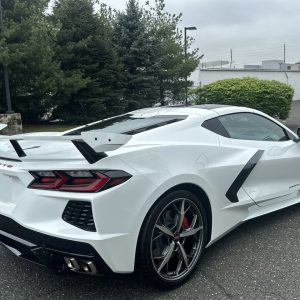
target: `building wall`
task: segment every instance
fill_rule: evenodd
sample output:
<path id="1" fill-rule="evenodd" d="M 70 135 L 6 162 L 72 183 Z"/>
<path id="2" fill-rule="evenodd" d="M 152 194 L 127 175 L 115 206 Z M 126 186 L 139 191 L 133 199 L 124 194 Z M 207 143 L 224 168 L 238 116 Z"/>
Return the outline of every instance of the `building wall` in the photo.
<path id="1" fill-rule="evenodd" d="M 262 61 L 262 69 L 273 70 L 280 70 L 280 65 L 284 63 L 282 60 L 264 60 L 266 61 Z"/>
<path id="2" fill-rule="evenodd" d="M 297 71 L 295 70 L 300 70 L 300 64 L 298 63 L 291 65 L 291 70 Z"/>
<path id="3" fill-rule="evenodd" d="M 295 94 L 293 100 L 300 100 L 300 72 L 294 71 L 290 72 L 276 71 L 269 71 L 237 70 L 215 70 L 205 70 L 200 70 L 199 77 L 200 84 L 203 85 L 209 84 L 218 80 L 233 78 L 254 77 L 259 79 L 276 80 L 290 85 L 295 89 Z"/>

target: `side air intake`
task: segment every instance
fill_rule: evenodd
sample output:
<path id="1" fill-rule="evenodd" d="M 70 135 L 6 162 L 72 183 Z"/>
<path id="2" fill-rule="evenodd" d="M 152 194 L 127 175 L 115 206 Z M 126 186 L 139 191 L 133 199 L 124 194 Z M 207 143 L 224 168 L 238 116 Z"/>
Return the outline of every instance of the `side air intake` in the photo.
<path id="1" fill-rule="evenodd" d="M 64 221 L 70 224 L 83 230 L 92 232 L 96 232 L 96 229 L 93 217 L 92 207 L 90 202 L 84 201 L 69 201 L 63 213 L 62 217 Z"/>

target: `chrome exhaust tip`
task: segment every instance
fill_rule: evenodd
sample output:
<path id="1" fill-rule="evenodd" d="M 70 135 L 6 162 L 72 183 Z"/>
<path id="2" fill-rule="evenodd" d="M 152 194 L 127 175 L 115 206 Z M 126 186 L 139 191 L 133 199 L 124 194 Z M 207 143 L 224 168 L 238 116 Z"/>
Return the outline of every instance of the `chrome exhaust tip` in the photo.
<path id="1" fill-rule="evenodd" d="M 73 272 L 87 273 L 88 274 L 94 275 L 98 274 L 98 271 L 96 266 L 94 262 L 92 261 L 83 260 L 74 258 L 75 257 L 64 257 L 64 260 L 68 268 Z"/>
<path id="2" fill-rule="evenodd" d="M 94 263 L 95 262 L 89 261 L 82 261 L 81 264 L 84 271 L 84 272 L 95 275 L 96 273 L 97 275 L 98 271 Z"/>
<path id="3" fill-rule="evenodd" d="M 76 258 L 64 257 L 64 260 L 69 269 L 74 272 L 79 272 L 81 268 L 79 263 Z"/>

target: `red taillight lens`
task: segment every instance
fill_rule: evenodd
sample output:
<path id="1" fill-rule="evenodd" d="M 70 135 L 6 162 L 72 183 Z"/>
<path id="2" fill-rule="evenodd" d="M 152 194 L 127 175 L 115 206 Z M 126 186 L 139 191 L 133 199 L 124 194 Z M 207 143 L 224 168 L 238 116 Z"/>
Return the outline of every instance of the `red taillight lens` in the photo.
<path id="1" fill-rule="evenodd" d="M 86 193 L 96 192 L 116 186 L 123 183 L 129 179 L 131 175 L 123 171 L 56 171 L 33 171 L 35 172 L 30 172 L 34 178 L 33 182 L 29 186 L 29 188 L 38 189 L 54 190 L 70 192 L 88 192 Z"/>
<path id="2" fill-rule="evenodd" d="M 94 176 L 90 178 L 73 178 L 67 183 L 69 184 L 65 184 L 60 187 L 60 190 L 64 191 L 79 192 L 95 192 L 101 189 L 108 182 L 110 178 L 100 173 L 97 172 L 93 174 Z"/>
<path id="3" fill-rule="evenodd" d="M 37 173 L 32 173 L 32 174 L 35 178 L 31 185 L 32 188 L 41 189 L 57 189 L 61 186 L 66 182 L 67 182 L 68 178 L 66 175 L 58 172 L 35 172 Z"/>

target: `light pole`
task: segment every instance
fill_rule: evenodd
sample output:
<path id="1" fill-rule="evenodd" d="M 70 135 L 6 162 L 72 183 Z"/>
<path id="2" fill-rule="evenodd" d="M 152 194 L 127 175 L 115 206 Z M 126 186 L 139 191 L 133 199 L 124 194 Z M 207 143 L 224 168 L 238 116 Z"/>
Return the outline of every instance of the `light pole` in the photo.
<path id="1" fill-rule="evenodd" d="M 184 39 L 185 55 L 185 61 L 187 61 L 187 31 L 190 30 L 197 30 L 197 28 L 195 27 L 185 27 L 184 30 Z M 185 98 L 186 106 L 188 106 L 188 77 L 186 74 L 185 81 Z"/>
<path id="2" fill-rule="evenodd" d="M 5 89 L 7 108 L 7 113 L 9 113 L 9 114 L 13 113 L 12 108 L 10 91 L 9 82 L 8 66 L 5 64 L 3 64 L 3 69 L 4 79 Z M 1 0 L 0 1 L 0 32 L 4 31 L 3 10 Z"/>

